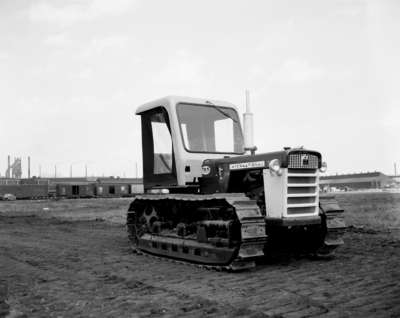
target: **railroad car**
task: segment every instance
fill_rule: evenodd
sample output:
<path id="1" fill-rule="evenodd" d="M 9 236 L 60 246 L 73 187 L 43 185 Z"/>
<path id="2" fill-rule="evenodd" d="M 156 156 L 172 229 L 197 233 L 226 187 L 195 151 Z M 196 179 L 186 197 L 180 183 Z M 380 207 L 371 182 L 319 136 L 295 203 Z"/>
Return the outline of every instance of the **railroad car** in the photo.
<path id="1" fill-rule="evenodd" d="M 4 185 L 0 185 L 0 198 L 7 194 L 11 194 L 15 196 L 16 199 L 43 199 L 48 197 L 49 192 L 49 188 L 48 184 L 10 184 Z"/>
<path id="2" fill-rule="evenodd" d="M 81 182 L 76 182 L 74 183 L 62 183 L 56 184 L 56 197 L 61 198 L 92 198 L 95 196 L 94 191 L 94 185 L 93 183 Z"/>

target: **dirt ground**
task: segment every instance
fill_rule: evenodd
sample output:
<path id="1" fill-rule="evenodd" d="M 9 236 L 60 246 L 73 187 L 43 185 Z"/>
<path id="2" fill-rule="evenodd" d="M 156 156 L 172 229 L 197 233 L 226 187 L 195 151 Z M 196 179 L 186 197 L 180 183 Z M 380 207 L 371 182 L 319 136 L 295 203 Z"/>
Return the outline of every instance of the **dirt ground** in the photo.
<path id="1" fill-rule="evenodd" d="M 123 221 L 125 211 L 130 199 L 100 200 L 68 200 L 56 202 L 0 202 L 0 302 L 7 297 L 7 303 L 0 304 L 0 316 L 21 317 L 228 317 L 400 317 L 400 243 L 396 221 L 400 216 L 400 194 L 393 197 L 343 195 L 338 197 L 349 212 L 347 218 L 353 226 L 346 233 L 344 246 L 339 250 L 334 260 L 284 259 L 265 261 L 253 270 L 239 273 L 218 272 L 135 254 L 130 250 Z M 374 218 L 388 214 L 387 222 L 378 222 L 376 228 Z M 391 212 L 379 212 L 382 205 Z M 372 205 L 378 200 L 378 209 Z M 365 223 L 359 220 L 366 215 Z"/>

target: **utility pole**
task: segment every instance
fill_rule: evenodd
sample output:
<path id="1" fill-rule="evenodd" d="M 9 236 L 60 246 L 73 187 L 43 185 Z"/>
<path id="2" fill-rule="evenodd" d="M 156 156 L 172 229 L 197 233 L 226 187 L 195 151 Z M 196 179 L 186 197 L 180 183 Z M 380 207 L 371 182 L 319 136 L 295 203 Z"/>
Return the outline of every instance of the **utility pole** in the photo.
<path id="1" fill-rule="evenodd" d="M 57 178 L 57 167 L 55 164 L 54 169 L 54 178 Z"/>
<path id="2" fill-rule="evenodd" d="M 135 163 L 135 175 L 137 179 L 138 177 L 138 166 L 136 161 Z"/>
<path id="3" fill-rule="evenodd" d="M 87 165 L 85 165 L 85 175 L 86 179 L 88 174 L 87 173 Z"/>
<path id="4" fill-rule="evenodd" d="M 39 177 L 41 177 L 41 165 L 39 165 Z"/>

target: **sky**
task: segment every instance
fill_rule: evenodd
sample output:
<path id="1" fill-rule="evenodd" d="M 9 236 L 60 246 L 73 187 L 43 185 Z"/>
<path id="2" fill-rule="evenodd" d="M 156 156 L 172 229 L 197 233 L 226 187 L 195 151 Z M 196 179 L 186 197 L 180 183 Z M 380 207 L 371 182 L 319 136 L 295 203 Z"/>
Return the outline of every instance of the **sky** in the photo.
<path id="1" fill-rule="evenodd" d="M 83 176 L 87 165 L 88 175 L 133 177 L 141 174 L 141 135 L 139 118 L 134 115 L 136 108 L 143 103 L 168 95 L 179 95 L 224 100 L 234 103 L 243 113 L 245 105 L 245 90 L 249 89 L 254 117 L 254 137 L 259 153 L 278 150 L 286 146 L 299 146 L 320 151 L 328 165 L 327 174 L 375 171 L 393 174 L 395 161 L 400 172 L 400 2 L 395 0 L 297 1 L 171 0 L 167 1 L 141 0 L 0 0 L 0 174 L 4 177 L 8 155 L 23 158 L 23 176 L 27 177 L 27 156 L 31 156 L 31 175 L 52 176 L 57 165 L 57 176 L 69 176 L 72 166 L 73 176 Z"/>

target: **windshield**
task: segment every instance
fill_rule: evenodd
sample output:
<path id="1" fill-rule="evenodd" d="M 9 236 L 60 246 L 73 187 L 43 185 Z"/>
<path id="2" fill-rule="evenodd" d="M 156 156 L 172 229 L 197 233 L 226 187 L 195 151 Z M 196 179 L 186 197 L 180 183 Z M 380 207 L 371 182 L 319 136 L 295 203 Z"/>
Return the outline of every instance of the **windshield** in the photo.
<path id="1" fill-rule="evenodd" d="M 181 103 L 177 105 L 177 111 L 181 132 L 186 150 L 192 152 L 228 153 L 236 153 L 241 154 L 244 152 L 243 147 L 243 138 L 237 113 L 234 109 L 226 107 L 186 104 Z"/>

